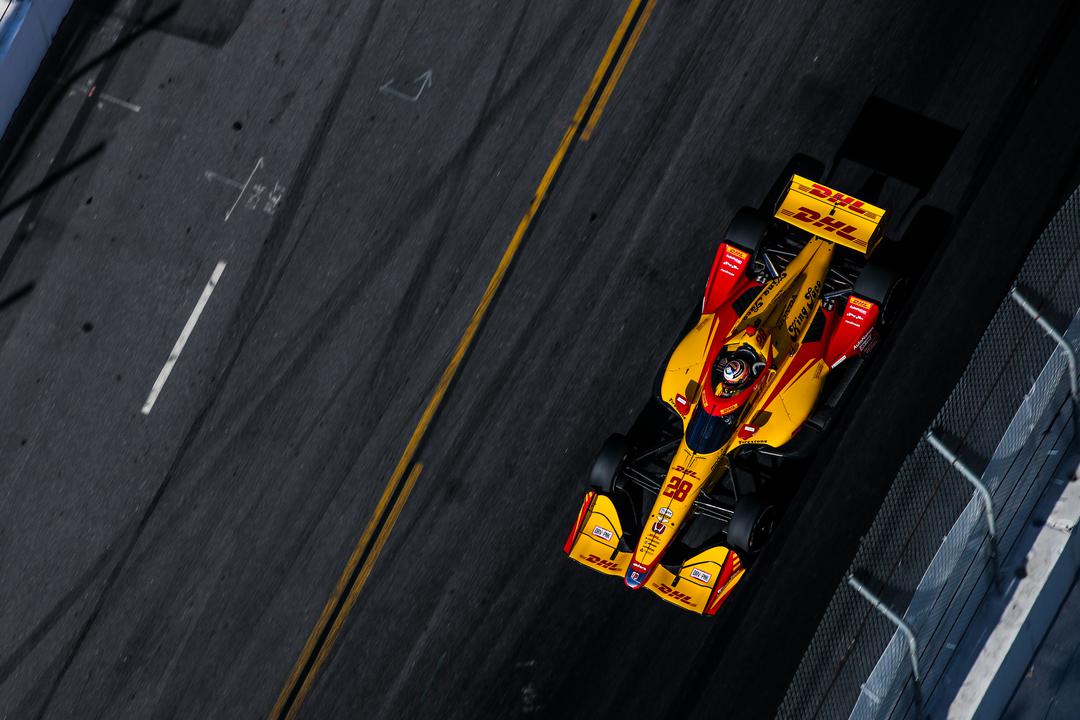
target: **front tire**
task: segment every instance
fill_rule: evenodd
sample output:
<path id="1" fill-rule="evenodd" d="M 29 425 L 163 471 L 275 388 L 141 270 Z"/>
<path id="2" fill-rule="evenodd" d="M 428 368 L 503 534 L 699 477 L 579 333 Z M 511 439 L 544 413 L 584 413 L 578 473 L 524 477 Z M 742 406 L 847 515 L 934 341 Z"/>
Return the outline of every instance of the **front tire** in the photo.
<path id="1" fill-rule="evenodd" d="M 630 453 L 630 444 L 626 437 L 620 434 L 613 434 L 604 443 L 595 460 L 591 469 L 587 485 L 589 489 L 610 494 L 615 490 L 622 470 L 625 465 Z"/>
<path id="2" fill-rule="evenodd" d="M 727 538 L 729 546 L 745 557 L 753 557 L 757 555 L 771 536 L 775 525 L 776 514 L 775 507 L 758 496 L 748 495 L 740 499 L 736 505 L 734 513 L 728 527 Z"/>

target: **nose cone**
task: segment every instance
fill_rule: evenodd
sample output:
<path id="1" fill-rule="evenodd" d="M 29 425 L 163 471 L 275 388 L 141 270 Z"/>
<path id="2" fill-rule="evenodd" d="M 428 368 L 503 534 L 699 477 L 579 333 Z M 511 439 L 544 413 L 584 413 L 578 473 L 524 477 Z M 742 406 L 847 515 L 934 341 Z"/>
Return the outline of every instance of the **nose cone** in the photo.
<path id="1" fill-rule="evenodd" d="M 640 563 L 632 561 L 628 569 L 624 581 L 627 586 L 632 589 L 637 589 L 644 585 L 649 573 L 648 568 Z"/>

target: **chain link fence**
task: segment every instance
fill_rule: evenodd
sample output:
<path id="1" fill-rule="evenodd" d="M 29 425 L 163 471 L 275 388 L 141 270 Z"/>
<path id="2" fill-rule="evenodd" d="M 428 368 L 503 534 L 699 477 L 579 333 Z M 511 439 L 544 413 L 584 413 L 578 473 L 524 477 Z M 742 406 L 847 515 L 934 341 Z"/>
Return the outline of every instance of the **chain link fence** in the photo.
<path id="1" fill-rule="evenodd" d="M 925 436 L 905 460 L 870 529 L 864 537 L 848 573 L 857 581 L 838 586 L 779 708 L 779 718 L 919 717 L 929 695 L 939 689 L 945 666 L 984 594 L 1008 581 L 997 558 L 1009 557 L 1073 434 L 1067 355 L 1012 296 L 1005 298 L 980 341 L 962 377 L 927 431 L 960 458 L 949 459 Z M 1080 305 L 1080 189 L 1071 196 L 1036 242 L 1017 279 L 1017 288 L 1061 327 Z M 900 629 L 856 590 L 859 584 L 902 616 Z M 992 498 L 993 518 L 970 482 L 984 482 Z M 1080 317 L 1077 313 L 1066 335 L 1074 347 L 1080 340 Z M 913 669 L 909 640 L 918 646 L 918 665 Z"/>

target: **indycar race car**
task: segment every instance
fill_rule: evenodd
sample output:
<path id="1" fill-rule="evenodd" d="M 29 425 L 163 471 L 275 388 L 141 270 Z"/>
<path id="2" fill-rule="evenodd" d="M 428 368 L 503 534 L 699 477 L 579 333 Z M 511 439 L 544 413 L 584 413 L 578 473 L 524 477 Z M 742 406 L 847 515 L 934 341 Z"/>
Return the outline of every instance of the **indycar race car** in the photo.
<path id="1" fill-rule="evenodd" d="M 700 313 L 695 312 L 657 377 L 652 398 L 627 436 L 613 435 L 604 444 L 593 465 L 584 499 L 563 550 L 574 560 L 605 574 L 621 577 L 630 589 L 644 588 L 689 611 L 712 616 L 726 600 L 772 532 L 778 510 L 769 486 L 783 468 L 808 457 L 831 421 L 862 360 L 876 345 L 896 283 L 892 271 L 869 259 L 880 239 L 884 210 L 796 173 L 785 176 L 770 212 L 745 207 L 734 216 L 716 253 Z"/>

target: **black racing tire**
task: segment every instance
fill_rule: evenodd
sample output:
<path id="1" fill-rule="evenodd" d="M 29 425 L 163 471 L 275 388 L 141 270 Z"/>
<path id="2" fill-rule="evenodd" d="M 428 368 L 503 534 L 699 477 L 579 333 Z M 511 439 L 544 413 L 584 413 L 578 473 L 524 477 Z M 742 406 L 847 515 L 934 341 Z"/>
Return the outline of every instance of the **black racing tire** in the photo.
<path id="1" fill-rule="evenodd" d="M 902 295 L 901 289 L 904 282 L 889 268 L 879 263 L 871 262 L 862 269 L 856 280 L 853 290 L 854 294 L 878 304 L 879 310 L 879 323 L 883 326 L 889 325 L 892 318 L 892 314 L 898 302 L 897 297 Z"/>
<path id="2" fill-rule="evenodd" d="M 761 210 L 770 215 L 774 212 L 779 200 L 787 189 L 790 180 L 793 175 L 798 175 L 808 179 L 820 181 L 824 178 L 825 168 L 824 163 L 810 156 L 803 154 L 795 154 L 777 177 L 774 183 L 761 206 Z"/>
<path id="3" fill-rule="evenodd" d="M 855 281 L 854 292 L 861 297 L 874 302 L 881 306 L 888 300 L 895 284 L 895 276 L 889 269 L 876 263 L 868 263 L 862 270 Z"/>
<path id="4" fill-rule="evenodd" d="M 591 469 L 587 485 L 589 489 L 607 493 L 613 492 L 616 488 L 621 472 L 630 454 L 630 443 L 624 435 L 618 434 L 613 434 L 605 441 L 595 459 Z"/>
<path id="5" fill-rule="evenodd" d="M 776 509 L 772 504 L 755 495 L 748 495 L 741 498 L 737 503 L 731 520 L 728 526 L 727 537 L 728 545 L 745 557 L 754 557 L 759 553 L 773 532 L 776 516 Z"/>
<path id="6" fill-rule="evenodd" d="M 735 215 L 729 224 L 724 238 L 727 243 L 733 245 L 754 255 L 763 244 L 769 229 L 771 220 L 770 216 L 758 209 L 743 206 Z"/>

